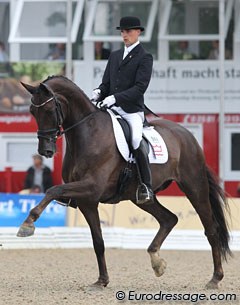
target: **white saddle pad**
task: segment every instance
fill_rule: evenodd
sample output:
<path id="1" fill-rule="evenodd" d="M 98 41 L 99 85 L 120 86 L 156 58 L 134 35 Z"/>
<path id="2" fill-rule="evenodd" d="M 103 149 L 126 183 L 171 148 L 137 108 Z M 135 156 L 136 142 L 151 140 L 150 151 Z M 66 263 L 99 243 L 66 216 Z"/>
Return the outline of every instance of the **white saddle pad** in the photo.
<path id="1" fill-rule="evenodd" d="M 143 132 L 144 136 L 147 138 L 150 143 L 149 146 L 149 162 L 152 163 L 159 164 L 163 164 L 167 162 L 168 160 L 168 151 L 165 143 L 163 139 L 159 133 L 152 126 L 150 127 L 144 127 Z M 112 121 L 114 133 L 118 149 L 122 156 L 126 161 L 130 160 L 129 156 L 130 154 L 128 145 L 124 134 L 122 128 L 115 115 L 112 111 L 108 109 L 108 113 L 110 114 Z"/>

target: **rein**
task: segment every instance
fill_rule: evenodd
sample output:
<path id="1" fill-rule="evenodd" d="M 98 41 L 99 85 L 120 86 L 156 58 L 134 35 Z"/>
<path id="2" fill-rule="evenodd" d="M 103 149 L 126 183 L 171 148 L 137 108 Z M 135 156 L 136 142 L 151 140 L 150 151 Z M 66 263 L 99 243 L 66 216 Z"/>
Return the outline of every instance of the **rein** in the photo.
<path id="1" fill-rule="evenodd" d="M 74 128 L 85 121 L 86 120 L 92 115 L 95 114 L 96 111 L 90 113 L 89 114 L 79 121 L 71 126 L 63 130 L 64 129 L 60 130 L 59 138 L 61 136 L 70 130 Z"/>

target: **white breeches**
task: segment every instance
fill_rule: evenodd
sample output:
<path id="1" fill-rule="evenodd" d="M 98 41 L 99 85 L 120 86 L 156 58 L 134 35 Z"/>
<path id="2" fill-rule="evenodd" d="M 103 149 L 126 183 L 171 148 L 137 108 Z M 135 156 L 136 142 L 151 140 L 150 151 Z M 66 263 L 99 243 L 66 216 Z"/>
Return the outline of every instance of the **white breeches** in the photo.
<path id="1" fill-rule="evenodd" d="M 126 113 L 121 107 L 117 107 L 115 106 L 111 108 L 114 110 L 126 120 L 129 124 L 131 131 L 132 145 L 134 150 L 138 148 L 142 139 L 143 128 L 144 116 L 144 112 L 130 113 Z"/>

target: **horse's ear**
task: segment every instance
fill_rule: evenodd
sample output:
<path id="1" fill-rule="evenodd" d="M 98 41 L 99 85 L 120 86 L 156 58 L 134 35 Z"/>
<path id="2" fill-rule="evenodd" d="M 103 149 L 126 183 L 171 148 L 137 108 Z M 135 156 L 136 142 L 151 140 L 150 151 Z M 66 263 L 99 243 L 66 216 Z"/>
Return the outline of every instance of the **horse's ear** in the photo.
<path id="1" fill-rule="evenodd" d="M 22 82 L 21 81 L 22 86 L 31 94 L 32 94 L 36 93 L 37 88 L 33 86 L 26 84 Z"/>
<path id="2" fill-rule="evenodd" d="M 43 91 L 46 95 L 47 94 L 51 93 L 48 87 L 46 87 L 48 86 L 43 83 L 40 83 L 39 88 L 39 90 Z"/>

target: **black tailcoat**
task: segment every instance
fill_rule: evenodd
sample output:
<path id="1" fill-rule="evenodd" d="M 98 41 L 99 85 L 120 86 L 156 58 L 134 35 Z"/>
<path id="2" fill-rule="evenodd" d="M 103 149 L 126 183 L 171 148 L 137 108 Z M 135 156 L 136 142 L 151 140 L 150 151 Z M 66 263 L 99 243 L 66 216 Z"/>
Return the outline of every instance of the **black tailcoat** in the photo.
<path id="1" fill-rule="evenodd" d="M 146 52 L 142 46 L 139 44 L 123 59 L 124 48 L 113 52 L 112 52 L 109 58 L 103 77 L 102 82 L 99 88 L 101 91 L 101 100 L 111 95 L 114 95 L 116 102 L 116 106 L 120 106 L 126 113 L 134 113 L 140 111 L 144 111 L 144 94 L 149 84 L 152 72 L 153 58 L 151 54 Z"/>

